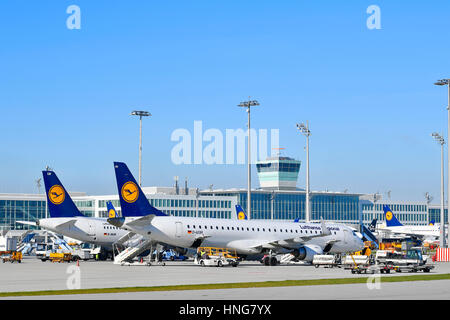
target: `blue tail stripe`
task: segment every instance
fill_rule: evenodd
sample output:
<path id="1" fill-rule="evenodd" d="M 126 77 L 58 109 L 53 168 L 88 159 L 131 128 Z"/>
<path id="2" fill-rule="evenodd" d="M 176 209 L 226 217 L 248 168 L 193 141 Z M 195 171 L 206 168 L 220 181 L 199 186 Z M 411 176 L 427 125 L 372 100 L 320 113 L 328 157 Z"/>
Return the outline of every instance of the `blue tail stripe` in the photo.
<path id="1" fill-rule="evenodd" d="M 245 212 L 240 205 L 236 205 L 235 207 L 236 209 L 237 219 L 240 220 L 247 220 L 248 218 Z"/>
<path id="2" fill-rule="evenodd" d="M 388 205 L 384 205 L 383 208 L 386 222 L 386 226 L 388 227 L 403 226 L 396 217 Z"/>
<path id="3" fill-rule="evenodd" d="M 48 207 L 50 217 L 54 218 L 69 217 L 74 217 L 83 216 L 72 200 L 68 193 L 58 178 L 56 174 L 52 171 L 42 171 L 46 191 Z M 59 190 L 56 192 L 49 190 Z"/>
<path id="4" fill-rule="evenodd" d="M 118 162 L 114 162 L 115 171 L 120 202 L 122 214 L 123 217 L 131 217 L 144 216 L 152 214 L 159 216 L 168 216 L 151 205 L 140 187 L 137 183 L 130 171 L 125 163 Z M 128 200 L 124 198 L 128 196 Z"/>

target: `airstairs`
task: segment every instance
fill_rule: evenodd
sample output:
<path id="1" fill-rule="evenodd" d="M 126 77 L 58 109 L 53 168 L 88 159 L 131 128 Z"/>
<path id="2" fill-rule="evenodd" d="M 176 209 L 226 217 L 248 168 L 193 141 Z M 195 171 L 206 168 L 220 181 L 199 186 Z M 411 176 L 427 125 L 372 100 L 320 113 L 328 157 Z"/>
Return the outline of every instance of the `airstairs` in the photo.
<path id="1" fill-rule="evenodd" d="M 122 264 L 126 262 L 131 263 L 135 257 L 136 257 L 145 251 L 151 248 L 152 246 L 152 241 L 150 240 L 143 240 L 141 239 L 139 244 L 133 246 L 129 246 L 114 257 L 114 264 Z"/>

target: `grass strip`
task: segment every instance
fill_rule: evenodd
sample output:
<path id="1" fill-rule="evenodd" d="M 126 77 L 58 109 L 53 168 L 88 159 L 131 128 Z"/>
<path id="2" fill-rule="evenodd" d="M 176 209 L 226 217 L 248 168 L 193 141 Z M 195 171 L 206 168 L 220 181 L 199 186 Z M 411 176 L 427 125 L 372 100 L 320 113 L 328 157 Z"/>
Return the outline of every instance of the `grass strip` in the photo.
<path id="1" fill-rule="evenodd" d="M 51 290 L 35 291 L 13 292 L 0 292 L 0 297 L 31 296 L 71 295 L 82 294 L 126 293 L 135 292 L 173 291 L 186 290 L 200 290 L 223 289 L 248 288 L 278 287 L 297 286 L 329 285 L 354 284 L 366 283 L 369 277 L 356 277 L 354 278 L 315 279 L 305 280 L 292 280 L 276 281 L 254 282 L 225 283 L 203 284 L 176 285 L 143 287 L 127 287 L 105 288 L 82 289 L 70 290 Z M 381 277 L 381 283 L 387 283 L 413 281 L 450 280 L 450 274 L 433 274 L 431 275 L 415 275 L 405 276 Z"/>

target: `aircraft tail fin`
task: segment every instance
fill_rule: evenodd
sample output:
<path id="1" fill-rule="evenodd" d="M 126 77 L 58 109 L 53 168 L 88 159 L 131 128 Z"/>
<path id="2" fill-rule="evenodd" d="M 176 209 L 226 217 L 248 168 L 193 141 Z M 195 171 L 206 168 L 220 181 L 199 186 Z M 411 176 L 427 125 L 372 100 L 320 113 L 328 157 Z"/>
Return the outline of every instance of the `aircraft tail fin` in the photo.
<path id="1" fill-rule="evenodd" d="M 239 220 L 247 220 L 248 218 L 244 211 L 240 205 L 236 205 L 236 207 L 235 205 L 236 209 L 237 219 Z"/>
<path id="2" fill-rule="evenodd" d="M 167 216 L 166 214 L 152 206 L 151 205 L 140 187 L 137 183 L 130 171 L 125 163 L 118 162 L 114 162 L 115 171 L 120 202 L 122 214 L 123 217 L 131 217 L 146 216 L 152 214 L 156 216 Z"/>
<path id="3" fill-rule="evenodd" d="M 42 171 L 47 196 L 47 200 L 49 213 L 51 218 L 72 217 L 83 216 L 72 200 L 70 196 L 58 178 L 55 172 L 47 170 L 48 171 Z"/>
<path id="4" fill-rule="evenodd" d="M 403 226 L 396 217 L 388 205 L 383 205 L 384 215 L 385 213 L 386 226 L 389 227 L 399 226 Z"/>
<path id="5" fill-rule="evenodd" d="M 111 201 L 109 201 L 105 204 L 107 205 L 108 218 L 118 218 L 120 217 L 116 210 Z"/>

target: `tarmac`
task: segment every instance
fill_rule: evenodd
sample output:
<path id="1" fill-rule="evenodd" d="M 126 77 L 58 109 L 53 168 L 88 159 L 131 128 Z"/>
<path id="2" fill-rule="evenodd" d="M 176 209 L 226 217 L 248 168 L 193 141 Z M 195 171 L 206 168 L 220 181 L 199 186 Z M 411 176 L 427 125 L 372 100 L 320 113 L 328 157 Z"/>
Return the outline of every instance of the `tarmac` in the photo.
<path id="1" fill-rule="evenodd" d="M 59 263 L 43 262 L 33 257 L 25 257 L 22 263 L 0 263 L 0 292 L 14 292 L 48 290 L 64 290 L 73 288 L 74 283 L 78 283 L 80 289 L 99 288 L 162 286 L 172 285 L 270 281 L 366 277 L 365 273 L 359 276 L 341 268 L 317 268 L 307 265 L 294 265 L 264 266 L 258 262 L 243 262 L 237 267 L 201 267 L 190 261 L 167 261 L 165 266 L 156 265 L 148 266 L 125 266 L 115 265 L 110 261 L 81 261 L 78 268 L 75 263 Z M 234 289 L 190 290 L 188 295 L 183 291 L 171 291 L 153 292 L 51 296 L 50 299 L 197 299 L 346 299 L 388 299 L 392 297 L 399 299 L 450 299 L 450 280 L 434 280 L 430 281 L 400 282 L 396 283 L 382 283 L 380 288 L 364 284 L 328 285 L 312 286 Z M 443 274 L 450 273 L 450 263 L 435 263 L 435 269 L 428 274 Z M 392 272 L 390 275 L 383 274 L 379 276 L 386 277 L 406 276 L 410 274 Z M 41 296 L 32 299 L 45 299 L 50 297 Z M 74 282 L 74 275 L 78 276 L 78 282 Z"/>

